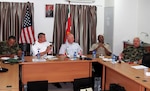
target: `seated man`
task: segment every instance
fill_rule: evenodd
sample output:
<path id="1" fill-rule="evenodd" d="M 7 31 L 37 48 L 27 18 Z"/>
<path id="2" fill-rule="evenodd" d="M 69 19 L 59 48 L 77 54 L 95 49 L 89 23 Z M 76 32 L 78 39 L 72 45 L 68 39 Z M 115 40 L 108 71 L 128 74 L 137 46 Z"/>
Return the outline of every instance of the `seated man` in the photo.
<path id="1" fill-rule="evenodd" d="M 20 57 L 22 53 L 21 49 L 20 49 L 18 44 L 16 42 L 16 37 L 14 36 L 9 36 L 8 40 L 6 41 L 0 42 L 0 57 L 4 56 L 11 57 L 12 58 L 16 55 Z"/>
<path id="2" fill-rule="evenodd" d="M 92 46 L 89 51 L 90 51 L 91 54 L 93 52 L 91 51 L 96 51 L 97 56 L 98 55 L 109 56 L 111 55 L 111 49 L 109 45 L 105 43 L 104 44 L 104 39 L 103 35 L 98 35 L 98 40 L 99 42 L 92 45 Z"/>
<path id="3" fill-rule="evenodd" d="M 39 33 L 38 36 L 38 41 L 34 41 L 36 42 L 31 46 L 32 50 L 33 56 L 36 56 L 38 53 L 39 50 L 40 56 L 46 56 L 46 55 L 51 53 L 52 52 L 51 48 L 52 50 L 52 46 L 50 46 L 50 43 L 46 41 L 46 38 L 44 33 Z"/>
<path id="4" fill-rule="evenodd" d="M 133 40 L 133 46 L 129 46 L 122 51 L 122 53 L 121 53 L 119 58 L 125 61 L 126 62 L 138 62 L 136 63 L 141 64 L 142 59 L 143 55 L 147 52 L 146 51 L 141 45 L 140 47 L 140 39 L 137 37 L 136 36 Z"/>
<path id="5" fill-rule="evenodd" d="M 78 53 L 78 55 L 81 55 L 82 53 L 82 49 L 79 45 L 79 44 L 74 42 L 74 38 L 73 34 L 68 34 L 67 39 L 65 44 L 62 44 L 60 49 L 59 52 L 60 55 L 66 55 L 73 56 L 74 52 Z"/>

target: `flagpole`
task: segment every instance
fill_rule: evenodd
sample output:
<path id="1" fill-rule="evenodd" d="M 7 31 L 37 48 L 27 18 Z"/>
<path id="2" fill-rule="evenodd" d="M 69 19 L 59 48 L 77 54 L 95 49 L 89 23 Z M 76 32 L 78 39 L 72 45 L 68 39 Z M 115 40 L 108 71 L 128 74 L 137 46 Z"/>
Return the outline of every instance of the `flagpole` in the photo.
<path id="1" fill-rule="evenodd" d="M 69 1 L 69 12 L 70 24 L 69 28 L 70 28 L 69 30 L 71 30 L 71 16 L 70 4 L 70 0 Z M 70 32 L 71 31 L 69 31 L 69 32 Z"/>
<path id="2" fill-rule="evenodd" d="M 69 4 L 68 7 L 69 11 L 68 16 L 69 20 L 68 21 L 68 27 L 67 36 L 70 32 L 71 28 L 71 15 L 70 4 L 70 0 L 69 0 Z"/>
<path id="3" fill-rule="evenodd" d="M 70 6 L 70 1 L 68 1 L 69 5 L 68 3 L 68 11 L 66 24 L 66 29 L 64 38 L 64 42 L 66 42 L 67 35 L 70 34 L 71 28 L 71 19 Z"/>
<path id="4" fill-rule="evenodd" d="M 70 0 L 69 1 L 69 11 L 70 9 Z"/>

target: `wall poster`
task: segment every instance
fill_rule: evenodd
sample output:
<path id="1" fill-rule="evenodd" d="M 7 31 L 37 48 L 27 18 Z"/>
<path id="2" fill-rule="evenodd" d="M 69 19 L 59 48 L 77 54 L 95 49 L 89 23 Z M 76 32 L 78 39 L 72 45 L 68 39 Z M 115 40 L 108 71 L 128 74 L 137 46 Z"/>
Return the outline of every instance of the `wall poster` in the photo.
<path id="1" fill-rule="evenodd" d="M 45 13 L 46 17 L 53 17 L 54 7 L 54 5 L 48 4 L 47 4 L 45 8 L 46 10 L 46 15 Z"/>

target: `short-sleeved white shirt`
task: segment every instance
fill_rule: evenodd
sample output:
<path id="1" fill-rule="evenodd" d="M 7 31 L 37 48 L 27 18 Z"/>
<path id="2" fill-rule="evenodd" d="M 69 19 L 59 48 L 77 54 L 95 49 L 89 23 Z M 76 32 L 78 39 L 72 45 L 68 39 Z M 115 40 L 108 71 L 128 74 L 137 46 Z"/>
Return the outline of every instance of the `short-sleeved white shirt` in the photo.
<path id="1" fill-rule="evenodd" d="M 50 43 L 46 41 L 47 42 L 40 43 L 37 41 L 31 46 L 32 50 L 33 56 L 37 55 L 38 51 L 38 49 L 40 53 L 45 51 L 50 44 Z"/>
<path id="2" fill-rule="evenodd" d="M 82 48 L 78 45 L 80 44 L 73 42 L 75 43 L 70 44 L 68 43 L 62 44 L 60 50 L 59 49 L 59 54 L 73 55 L 74 53 L 75 52 L 79 54 L 80 53 L 82 53 Z"/>
<path id="3" fill-rule="evenodd" d="M 101 48 L 98 48 L 97 52 L 95 53 L 99 55 L 102 54 L 105 56 L 106 56 L 105 49 L 103 47 L 99 47 Z M 99 45 L 99 43 L 94 43 L 96 44 L 93 44 L 89 51 L 92 51 L 96 49 Z M 102 45 L 110 52 L 112 52 L 110 47 L 109 44 L 105 43 Z"/>

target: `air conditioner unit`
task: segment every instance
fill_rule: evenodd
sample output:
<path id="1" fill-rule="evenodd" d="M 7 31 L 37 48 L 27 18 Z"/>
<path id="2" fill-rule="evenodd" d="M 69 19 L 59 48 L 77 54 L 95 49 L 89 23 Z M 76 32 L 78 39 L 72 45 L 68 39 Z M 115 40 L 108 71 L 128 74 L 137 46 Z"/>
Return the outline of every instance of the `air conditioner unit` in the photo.
<path id="1" fill-rule="evenodd" d="M 94 3 L 96 1 L 94 0 L 67 0 L 74 3 Z"/>

